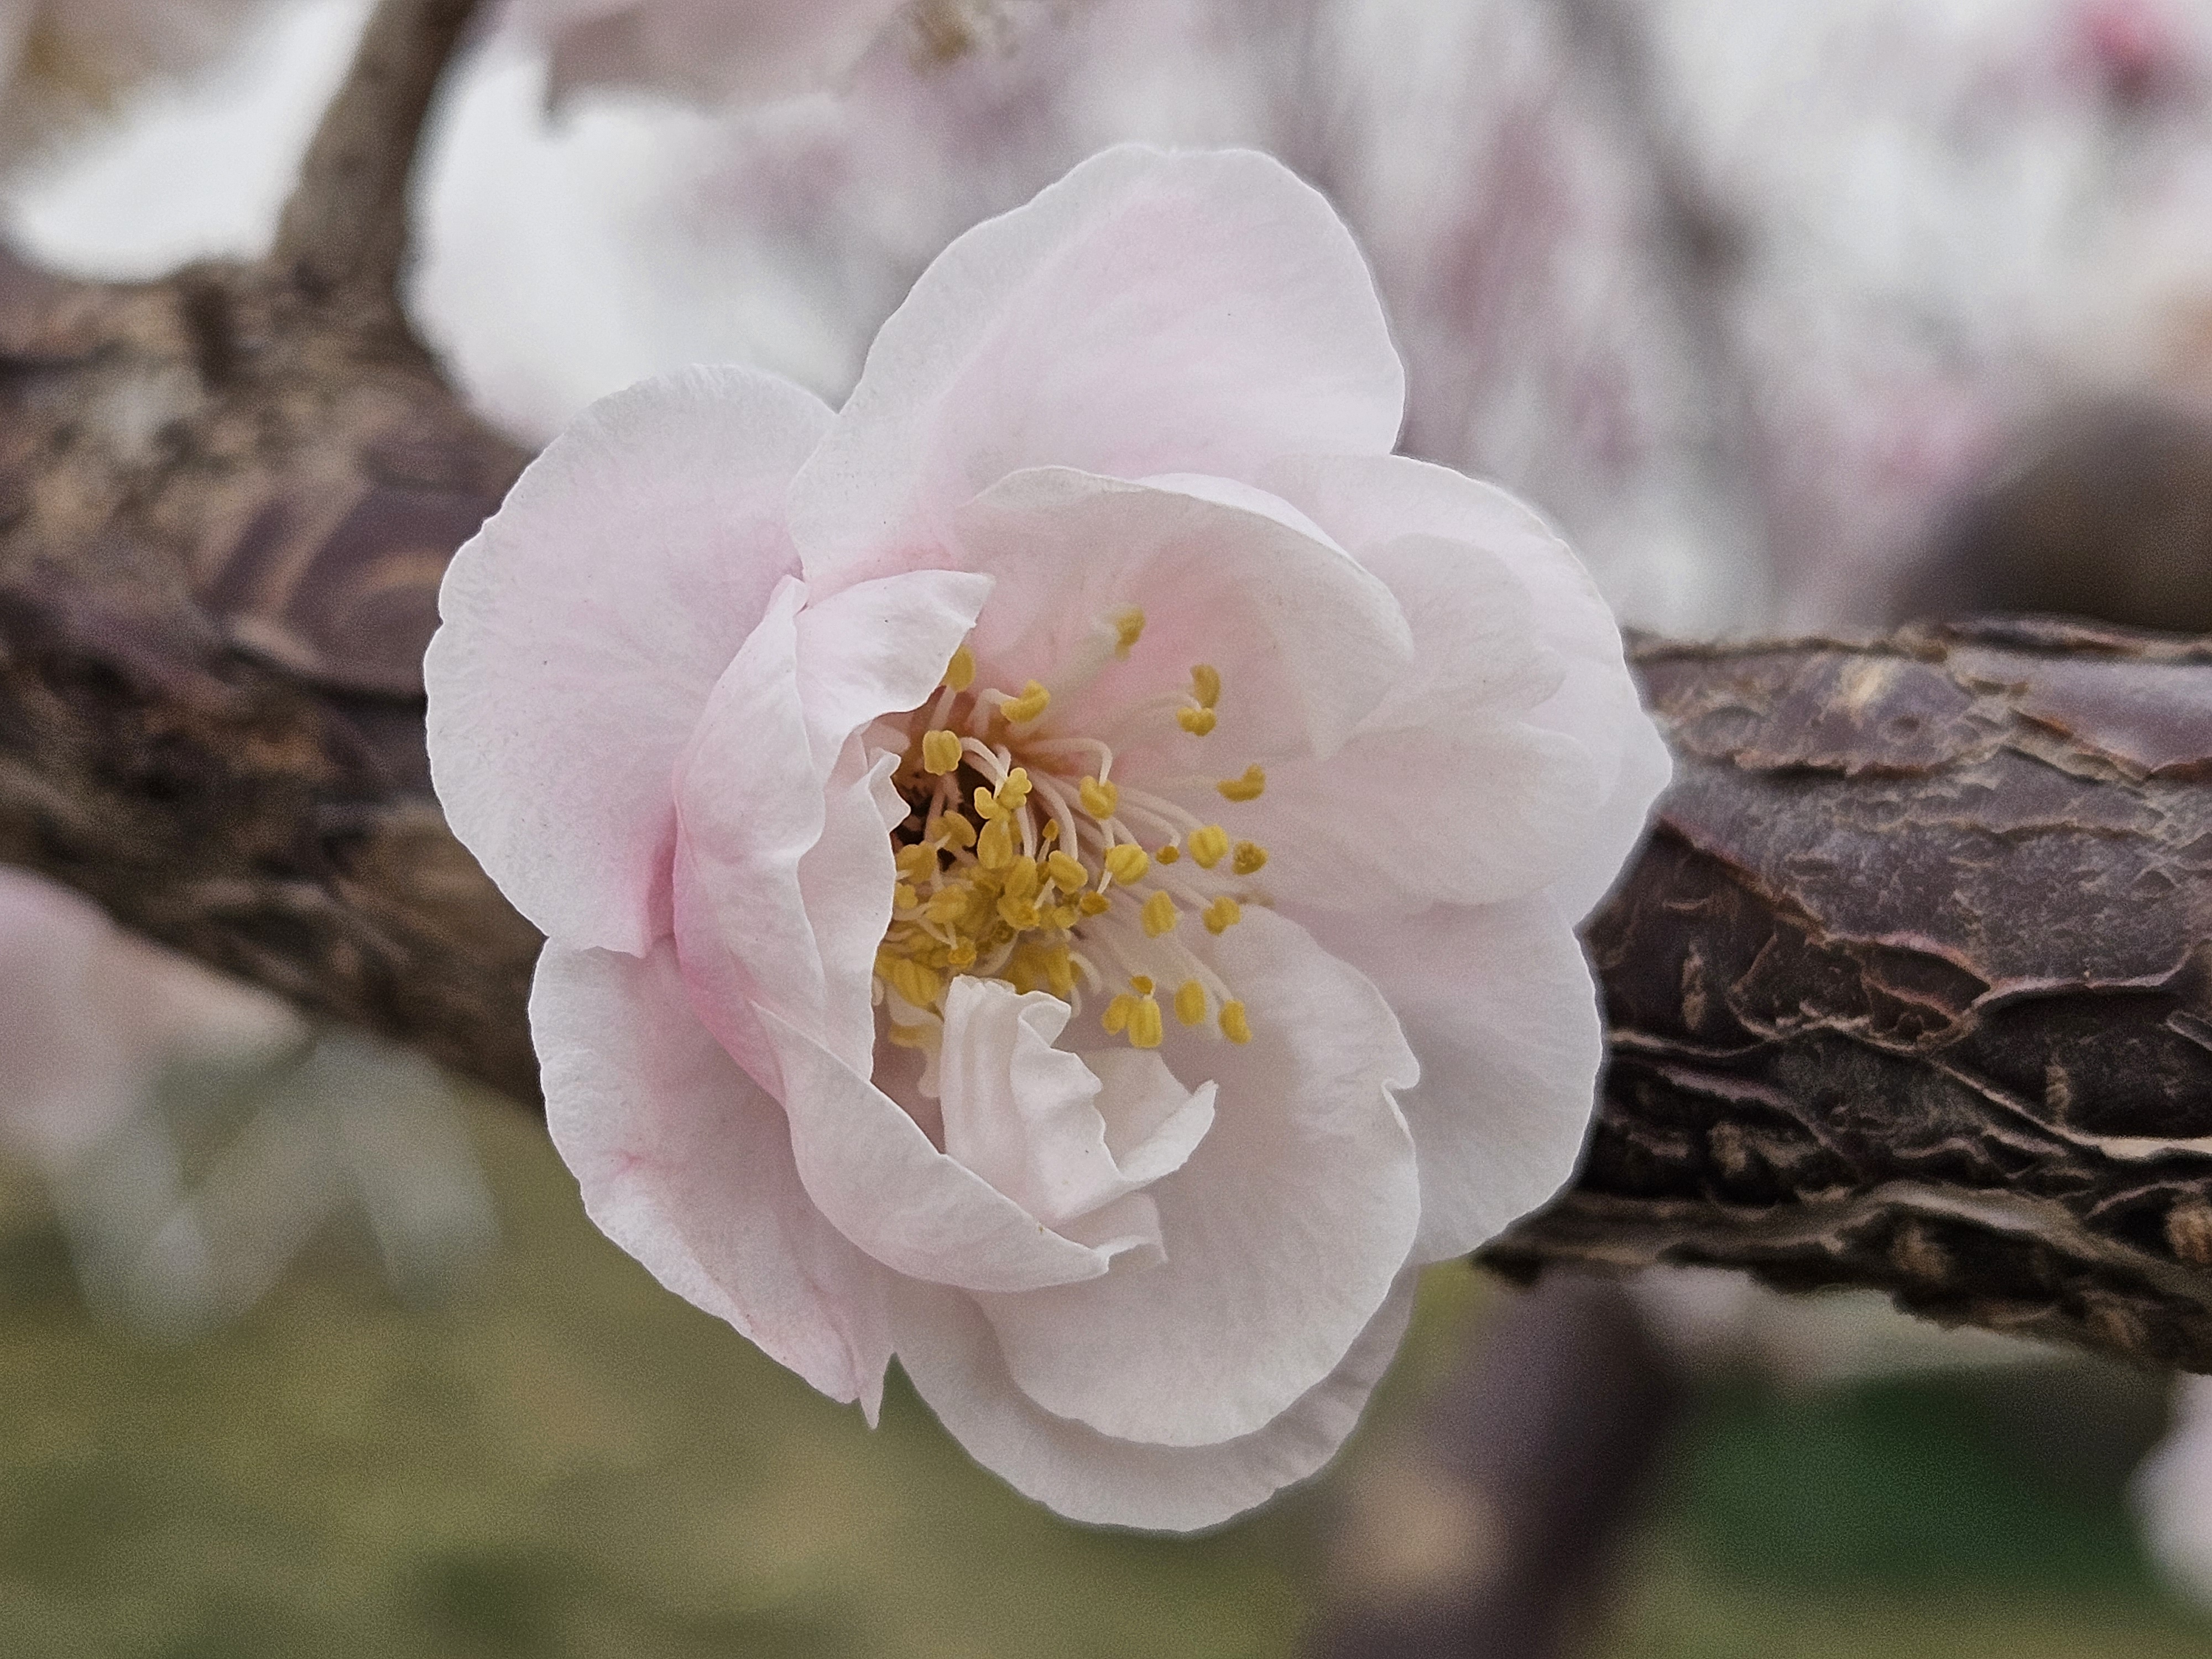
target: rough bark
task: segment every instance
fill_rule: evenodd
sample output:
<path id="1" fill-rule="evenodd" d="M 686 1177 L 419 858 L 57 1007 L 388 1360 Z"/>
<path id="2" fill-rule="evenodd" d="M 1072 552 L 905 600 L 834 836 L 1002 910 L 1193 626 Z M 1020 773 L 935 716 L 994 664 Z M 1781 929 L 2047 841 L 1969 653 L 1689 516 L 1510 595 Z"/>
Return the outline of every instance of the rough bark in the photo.
<path id="1" fill-rule="evenodd" d="M 1639 665 L 1680 759 L 1651 845 L 1587 933 L 1607 997 L 1613 1051 L 1592 1152 L 1574 1190 L 1486 1253 L 1510 1270 L 1566 1261 L 1620 1267 L 1658 1261 L 1747 1266 L 1783 1287 L 1872 1284 L 1930 1316 L 2090 1344 L 2147 1361 L 2212 1370 L 2212 645 L 2042 623 L 1927 629 L 1868 645 L 1646 646 Z"/>
<path id="2" fill-rule="evenodd" d="M 447 834 L 426 787 L 420 667 L 444 562 L 501 497 L 527 457 L 465 412 L 404 321 L 394 298 L 409 167 L 430 91 L 470 8 L 453 0 L 385 0 L 312 149 L 274 251 L 262 262 L 198 265 L 158 283 L 111 285 L 64 282 L 0 253 L 0 857 L 78 886 L 137 930 L 275 989 L 307 1008 L 398 1038 L 519 1096 L 535 1089 L 521 998 L 537 941 Z"/>

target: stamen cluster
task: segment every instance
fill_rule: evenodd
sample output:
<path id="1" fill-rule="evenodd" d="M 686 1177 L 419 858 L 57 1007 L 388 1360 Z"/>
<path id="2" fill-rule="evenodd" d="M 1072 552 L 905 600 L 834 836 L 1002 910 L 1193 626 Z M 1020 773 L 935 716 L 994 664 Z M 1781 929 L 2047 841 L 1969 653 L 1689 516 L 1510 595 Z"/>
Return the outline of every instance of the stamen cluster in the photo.
<path id="1" fill-rule="evenodd" d="M 1164 1036 L 1164 997 L 1182 1026 L 1210 1029 L 1238 1044 L 1252 1036 L 1244 1002 L 1176 933 L 1187 913 L 1217 936 L 1240 921 L 1244 903 L 1264 901 L 1248 884 L 1267 864 L 1267 850 L 1160 796 L 1114 780 L 1115 750 L 1097 738 L 1055 731 L 1048 719 L 1055 690 L 1033 679 L 1017 692 L 975 685 L 975 659 L 964 644 L 950 661 L 936 699 L 912 717 L 909 744 L 894 782 L 915 810 L 893 835 L 897 872 L 892 921 L 876 956 L 876 994 L 891 1042 L 933 1052 L 941 1040 L 945 992 L 951 976 L 966 974 L 1003 980 L 1022 993 L 1046 989 L 1082 1012 L 1086 998 L 1103 998 L 1102 1029 L 1142 1049 L 1158 1048 Z M 1195 737 L 1213 732 L 1223 679 L 1212 665 L 1194 665 L 1189 693 L 1123 709 L 1112 724 L 1117 735 L 1139 732 L 1164 718 Z M 1059 680 L 1063 699 L 1139 642 L 1144 614 L 1128 606 L 1102 620 L 1090 647 Z M 1215 787 L 1232 805 L 1257 799 L 1265 788 L 1265 771 L 1255 764 Z"/>

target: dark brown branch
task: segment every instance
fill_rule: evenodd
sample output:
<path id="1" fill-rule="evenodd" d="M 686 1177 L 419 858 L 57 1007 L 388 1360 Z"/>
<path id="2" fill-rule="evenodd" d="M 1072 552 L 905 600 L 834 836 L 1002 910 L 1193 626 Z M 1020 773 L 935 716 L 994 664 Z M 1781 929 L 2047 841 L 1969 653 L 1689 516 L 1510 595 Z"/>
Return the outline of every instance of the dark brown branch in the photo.
<path id="1" fill-rule="evenodd" d="M 381 297 L 392 295 L 407 245 L 408 184 L 422 127 L 441 76 L 476 7 L 477 0 L 380 0 L 365 30 L 346 81 L 324 116 L 280 222 L 271 263 L 308 292 L 324 295 L 344 288 Z"/>
<path id="2" fill-rule="evenodd" d="M 1646 648 L 1641 667 L 1680 761 L 1653 844 L 1588 933 L 1613 1023 L 1613 1060 L 1593 1152 L 1574 1192 L 1486 1253 L 1498 1265 L 1529 1272 L 1556 1261 L 1620 1267 L 1666 1260 L 1752 1267 L 1777 1285 L 1872 1284 L 1934 1317 L 2085 1342 L 2144 1360 L 2212 1370 L 2212 644 L 2026 623 L 1905 635 L 1878 644 Z"/>

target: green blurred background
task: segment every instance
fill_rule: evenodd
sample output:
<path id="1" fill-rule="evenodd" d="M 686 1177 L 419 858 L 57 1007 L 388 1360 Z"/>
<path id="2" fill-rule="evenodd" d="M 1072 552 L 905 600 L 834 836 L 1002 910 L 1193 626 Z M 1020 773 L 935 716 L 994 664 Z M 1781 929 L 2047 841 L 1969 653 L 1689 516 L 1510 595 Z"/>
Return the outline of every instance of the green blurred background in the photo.
<path id="1" fill-rule="evenodd" d="M 0 1655 L 204 1659 L 337 1654 L 691 1659 L 691 1656 L 1273 1656 L 1291 1652 L 1325 1577 L 1327 1527 L 1341 1484 L 1480 1330 L 1501 1292 L 1463 1267 L 1432 1271 L 1413 1341 L 1363 1435 L 1332 1475 L 1245 1522 L 1193 1542 L 1114 1535 L 1061 1524 L 975 1468 L 895 1377 L 879 1431 L 815 1395 L 719 1324 L 665 1293 L 590 1227 L 539 1128 L 510 1109 L 476 1101 L 465 1115 L 494 1188 L 502 1237 L 495 1251 L 434 1305 L 408 1307 L 386 1289 L 366 1238 L 336 1224 L 243 1321 L 185 1345 L 161 1346 L 88 1313 L 44 1189 L 20 1168 L 0 1175 Z M 2129 1467 L 2160 1428 L 2160 1383 L 2082 1362 L 1789 1392 L 1746 1379 L 1702 1383 L 1591 1638 L 1603 1659 L 2212 1656 L 2212 1626 L 2160 1589 L 2137 1546 L 2122 1492 Z"/>

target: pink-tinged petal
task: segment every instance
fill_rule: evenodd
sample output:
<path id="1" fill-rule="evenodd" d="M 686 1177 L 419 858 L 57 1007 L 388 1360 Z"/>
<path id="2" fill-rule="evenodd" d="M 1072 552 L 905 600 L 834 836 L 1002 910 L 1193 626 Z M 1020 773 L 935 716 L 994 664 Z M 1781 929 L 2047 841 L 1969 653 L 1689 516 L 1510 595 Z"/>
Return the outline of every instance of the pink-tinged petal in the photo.
<path id="1" fill-rule="evenodd" d="M 1651 804 L 1668 779 L 1671 763 L 1626 667 L 1617 623 L 1585 570 L 1558 534 L 1526 505 L 1504 490 L 1444 468 L 1401 457 L 1303 457 L 1270 469 L 1261 481 L 1309 514 L 1356 556 L 1382 565 L 1378 549 L 1411 537 L 1468 544 L 1504 563 L 1530 596 L 1533 636 L 1557 658 L 1564 672 L 1556 689 L 1521 716 L 1528 724 L 1571 739 L 1586 750 L 1596 771 L 1595 790 L 1584 811 L 1559 830 L 1571 852 L 1552 887 L 1561 906 L 1577 920 L 1595 906 L 1643 833 Z M 1412 572 L 1385 573 L 1395 587 Z"/>
<path id="2" fill-rule="evenodd" d="M 960 975 L 947 988 L 939 1073 L 945 1151 L 1048 1226 L 1060 1230 L 1183 1165 L 1212 1123 L 1215 1091 L 1210 1083 L 1187 1089 L 1156 1054 L 1131 1050 L 1094 1069 L 1083 1056 L 1053 1046 L 1072 1017 L 1069 1005 L 1044 993 L 1019 994 L 1004 981 Z"/>
<path id="3" fill-rule="evenodd" d="M 762 1021 L 777 1054 L 797 1166 L 811 1198 L 845 1236 L 878 1261 L 903 1275 L 971 1290 L 1019 1292 L 1096 1277 L 1108 1272 L 1114 1252 L 1074 1242 L 1049 1229 L 975 1172 L 933 1146 L 911 1116 L 872 1082 L 797 1027 L 763 1010 Z"/>
<path id="4" fill-rule="evenodd" d="M 1219 973 L 1249 1005 L 1254 1040 L 1243 1047 L 1175 1030 L 1163 1052 L 1179 1077 L 1210 1077 L 1219 1085 L 1212 1129 L 1182 1168 L 1146 1189 L 1159 1208 L 1166 1262 L 1024 1296 L 981 1296 L 1012 1376 L 1038 1407 L 1117 1438 L 1176 1446 L 1205 1445 L 1256 1431 L 1330 1375 L 1380 1306 L 1413 1245 L 1420 1202 L 1413 1143 L 1391 1094 L 1414 1083 L 1419 1069 L 1389 1008 L 1364 976 L 1323 951 L 1302 928 L 1267 911 L 1255 910 L 1207 949 Z"/>
<path id="5" fill-rule="evenodd" d="M 861 585 L 815 605 L 796 578 L 780 589 L 713 691 L 675 776 L 681 830 L 675 865 L 675 926 L 680 953 L 701 1018 L 747 1069 L 768 1086 L 779 1088 L 771 1054 L 751 1010 L 771 1009 L 863 1072 L 875 1045 L 870 988 L 875 951 L 890 922 L 896 872 L 878 797 L 886 757 L 868 753 L 861 734 L 879 714 L 911 708 L 928 696 L 990 591 L 987 577 L 929 570 Z"/>
<path id="6" fill-rule="evenodd" d="M 1567 916 L 1552 896 L 1538 895 L 1505 904 L 1477 908 L 1439 907 L 1423 915 L 1381 921 L 1339 913 L 1312 913 L 1304 918 L 1326 947 L 1364 969 L 1396 1012 L 1421 1068 L 1419 1085 L 1398 1097 L 1418 1150 L 1421 1193 L 1417 1263 L 1467 1254 L 1550 1199 L 1571 1178 L 1589 1132 L 1605 1050 L 1594 980 Z"/>
<path id="7" fill-rule="evenodd" d="M 548 1128 L 596 1224 L 673 1292 L 727 1322 L 823 1392 L 842 1401 L 861 1400 L 872 1418 L 890 1351 L 885 1308 L 890 1274 L 845 1239 L 819 1212 L 799 1182 L 783 1110 L 738 1069 L 692 1015 L 672 947 L 663 941 L 642 960 L 618 953 L 547 945 L 532 989 L 531 1012 L 545 1092 Z"/>
<path id="8" fill-rule="evenodd" d="M 1403 377 L 1365 262 L 1327 201 L 1272 158 L 1246 150 L 1176 155 L 1133 144 L 1094 155 L 1021 208 L 969 230 L 938 256 L 877 337 L 860 378 L 830 437 L 795 483 L 790 511 L 811 580 L 835 585 L 933 559 L 951 509 L 1009 471 L 1063 465 L 1127 478 L 1182 471 L 1248 477 L 1274 458 L 1305 451 L 1382 455 L 1394 445 L 1403 410 Z"/>
<path id="9" fill-rule="evenodd" d="M 0 866 L 0 1149 L 59 1169 L 73 1162 L 143 1108 L 159 1070 L 160 1059 L 131 1040 L 142 1007 L 125 1001 L 101 981 L 101 957 L 112 951 L 117 929 L 106 913 L 78 895 L 24 871 Z M 141 983 L 121 988 L 142 1002 L 146 987 Z"/>
<path id="10" fill-rule="evenodd" d="M 989 1324 L 972 1300 L 954 1291 L 907 1283 L 898 1287 L 894 1316 L 901 1364 L 942 1423 L 977 1462 L 1032 1498 L 1068 1518 L 1091 1523 L 1187 1532 L 1218 1525 L 1320 1469 L 1343 1444 L 1401 1342 L 1413 1310 L 1415 1275 L 1404 1274 L 1332 1373 L 1254 1433 L 1209 1445 L 1180 1447 L 1121 1441 L 1045 1411 L 1024 1395 L 1008 1374 Z"/>
<path id="11" fill-rule="evenodd" d="M 1158 485 L 1133 483 L 1061 468 L 1041 468 L 1006 477 L 955 514 L 958 562 L 996 580 L 972 642 L 981 670 L 1016 690 L 1030 677 L 1052 687 L 1072 663 L 1098 663 L 1088 683 L 1056 698 L 1036 730 L 1042 735 L 1111 736 L 1123 775 L 1216 777 L 1251 762 L 1334 752 L 1413 661 L 1413 634 L 1389 586 L 1341 550 L 1270 513 Z M 1182 732 L 1167 709 L 1138 729 L 1121 724 L 1121 710 L 1158 695 L 1188 696 L 1194 665 L 1218 667 L 1223 681 L 1217 729 L 1203 738 Z M 1146 611 L 1146 628 L 1125 661 L 1111 655 L 1112 616 L 1130 605 Z"/>
<path id="12" fill-rule="evenodd" d="M 642 953 L 669 929 L 667 876 L 675 823 L 669 776 L 714 685 L 796 559 L 783 524 L 783 496 L 793 474 L 827 428 L 830 414 L 814 396 L 765 373 L 738 368 L 700 368 L 641 384 L 595 404 L 526 469 L 501 508 L 452 561 L 441 594 L 442 624 L 426 657 L 429 760 L 447 821 L 514 904 L 539 928 L 567 943 Z"/>
<path id="13" fill-rule="evenodd" d="M 1476 544 L 1413 534 L 1363 548 L 1362 561 L 1389 586 L 1413 626 L 1416 660 L 1335 756 L 1270 768 L 1266 796 L 1235 813 L 1236 830 L 1270 848 L 1269 887 L 1286 902 L 1402 915 L 1439 902 L 1488 903 L 1537 891 L 1580 865 L 1605 780 L 1586 745 L 1534 717 L 1565 678 L 1565 659 L 1540 641 L 1529 592 L 1500 559 Z"/>

